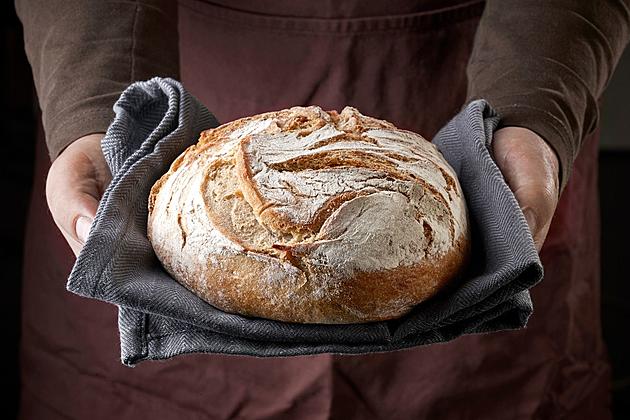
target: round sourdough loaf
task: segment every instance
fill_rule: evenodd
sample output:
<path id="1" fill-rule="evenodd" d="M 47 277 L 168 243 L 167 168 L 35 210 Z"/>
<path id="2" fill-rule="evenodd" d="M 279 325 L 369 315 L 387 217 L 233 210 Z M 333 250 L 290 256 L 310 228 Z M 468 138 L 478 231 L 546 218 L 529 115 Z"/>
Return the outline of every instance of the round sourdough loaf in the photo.
<path id="1" fill-rule="evenodd" d="M 203 132 L 198 143 L 184 151 L 152 188 L 149 200 L 148 236 L 159 260 L 174 278 L 205 301 L 226 312 L 298 323 L 354 323 L 398 318 L 434 294 L 463 270 L 469 255 L 469 230 L 465 200 L 455 173 L 434 145 L 415 133 L 400 129 L 386 121 L 364 116 L 356 108 L 346 107 L 339 113 L 313 106 L 292 108 L 240 119 Z"/>

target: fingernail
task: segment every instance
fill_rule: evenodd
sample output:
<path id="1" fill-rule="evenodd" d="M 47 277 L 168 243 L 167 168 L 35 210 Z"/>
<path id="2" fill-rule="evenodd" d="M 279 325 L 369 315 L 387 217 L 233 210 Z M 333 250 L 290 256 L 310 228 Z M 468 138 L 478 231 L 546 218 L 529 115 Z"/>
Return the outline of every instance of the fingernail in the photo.
<path id="1" fill-rule="evenodd" d="M 525 217 L 532 235 L 533 236 L 534 236 L 537 230 L 536 219 L 534 213 L 531 209 L 527 208 L 523 210 L 523 212 Z"/>
<path id="2" fill-rule="evenodd" d="M 82 216 L 77 219 L 76 226 L 76 231 L 79 241 L 85 243 L 89 234 L 92 222 L 92 219 L 84 216 Z"/>

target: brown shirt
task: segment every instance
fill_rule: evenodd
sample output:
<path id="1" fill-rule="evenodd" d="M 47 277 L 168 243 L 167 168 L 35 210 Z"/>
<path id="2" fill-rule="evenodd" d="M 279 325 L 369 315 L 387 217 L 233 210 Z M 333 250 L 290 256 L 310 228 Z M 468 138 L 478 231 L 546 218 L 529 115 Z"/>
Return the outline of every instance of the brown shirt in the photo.
<path id="1" fill-rule="evenodd" d="M 565 187 L 583 138 L 596 127 L 598 119 L 598 101 L 630 36 L 630 0 L 602 0 L 594 2 L 579 0 L 488 0 L 478 31 L 468 69 L 469 85 L 468 99 L 485 98 L 501 113 L 503 125 L 527 127 L 540 135 L 556 150 L 561 166 L 561 186 Z M 16 0 L 17 11 L 24 25 L 26 51 L 32 67 L 50 154 L 53 160 L 71 142 L 84 135 L 105 131 L 113 116 L 112 106 L 122 90 L 132 82 L 156 76 L 178 77 L 177 3 L 169 0 L 143 0 L 132 3 L 105 0 L 88 2 L 76 0 Z"/>

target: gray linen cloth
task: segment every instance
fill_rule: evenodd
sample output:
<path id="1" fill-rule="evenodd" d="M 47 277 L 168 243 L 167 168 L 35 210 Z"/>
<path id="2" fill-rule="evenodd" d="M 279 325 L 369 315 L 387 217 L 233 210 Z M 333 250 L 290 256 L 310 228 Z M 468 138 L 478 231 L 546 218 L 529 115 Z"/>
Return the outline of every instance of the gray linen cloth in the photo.
<path id="1" fill-rule="evenodd" d="M 349 325 L 297 324 L 225 313 L 203 301 L 172 279 L 159 263 L 146 236 L 148 194 L 151 187 L 185 148 L 196 142 L 201 131 L 219 125 L 214 116 L 175 80 L 155 78 L 129 86 L 114 106 L 115 118 L 102 141 L 102 150 L 114 176 L 102 199 L 88 239 L 73 268 L 67 284 L 68 290 L 82 296 L 103 300 L 118 306 L 122 363 L 131 366 L 147 359 L 163 359 L 190 352 L 219 353 L 259 356 L 287 356 L 321 353 L 362 353 L 390 351 L 452 340 L 463 334 L 483 333 L 524 327 L 533 309 L 528 289 L 543 278 L 543 269 L 521 210 L 489 153 L 489 145 L 499 118 L 484 100 L 471 102 L 437 134 L 433 140 L 457 173 L 467 200 L 473 231 L 473 263 L 466 278 L 445 292 L 415 308 L 411 313 L 397 320 Z"/>

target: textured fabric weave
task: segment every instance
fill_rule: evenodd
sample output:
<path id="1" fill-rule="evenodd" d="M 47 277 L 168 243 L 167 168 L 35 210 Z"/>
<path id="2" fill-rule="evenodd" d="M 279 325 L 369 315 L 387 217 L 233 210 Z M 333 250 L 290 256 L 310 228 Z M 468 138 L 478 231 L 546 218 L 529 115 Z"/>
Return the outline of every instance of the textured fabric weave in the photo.
<path id="1" fill-rule="evenodd" d="M 131 366 L 143 360 L 168 358 L 179 354 L 195 352 L 236 354 L 259 356 L 285 356 L 320 353 L 364 353 L 389 351 L 451 340 L 463 334 L 483 333 L 524 327 L 533 309 L 528 289 L 542 279 L 543 270 L 522 212 L 489 153 L 490 140 L 499 118 L 483 99 L 471 102 L 437 134 L 433 141 L 456 171 L 466 197 L 473 230 L 473 263 L 468 276 L 448 292 L 418 306 L 409 314 L 398 320 L 350 325 L 295 324 L 226 313 L 204 302 L 171 278 L 158 261 L 146 236 L 147 204 L 150 188 L 184 149 L 196 141 L 201 130 L 218 126 L 216 118 L 175 80 L 155 78 L 149 81 L 134 83 L 121 96 L 114 108 L 116 116 L 102 142 L 103 152 L 112 172 L 113 179 L 102 199 L 88 239 L 72 270 L 67 285 L 68 290 L 79 295 L 107 301 L 118 306 L 122 363 Z"/>

